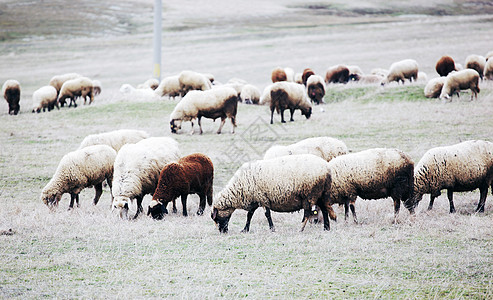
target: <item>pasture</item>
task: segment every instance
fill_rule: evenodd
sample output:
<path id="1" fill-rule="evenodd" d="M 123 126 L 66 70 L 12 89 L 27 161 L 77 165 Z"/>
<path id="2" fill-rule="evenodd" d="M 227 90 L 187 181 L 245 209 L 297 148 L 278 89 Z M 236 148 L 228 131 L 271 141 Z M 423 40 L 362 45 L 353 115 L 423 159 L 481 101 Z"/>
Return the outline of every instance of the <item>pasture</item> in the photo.
<path id="1" fill-rule="evenodd" d="M 58 209 L 51 213 L 38 197 L 64 154 L 75 149 L 86 135 L 123 128 L 147 130 L 152 136 L 171 136 L 179 142 L 182 155 L 200 152 L 210 156 L 215 166 L 214 191 L 219 192 L 243 162 L 260 158 L 270 145 L 291 143 L 313 136 L 330 136 L 343 140 L 352 152 L 377 147 L 396 147 L 410 154 L 416 164 L 427 149 L 471 139 L 493 140 L 493 82 L 482 81 L 478 101 L 469 102 L 469 91 L 448 103 L 423 97 L 424 82 L 402 85 L 377 86 L 331 85 L 323 105 L 315 106 L 308 121 L 297 111 L 293 122 L 281 124 L 278 114 L 270 126 L 268 107 L 239 104 L 236 134 L 232 135 L 229 119 L 220 135 L 215 134 L 220 122 L 203 119 L 204 135 L 189 135 L 190 125 L 187 121 L 178 135 L 170 135 L 169 116 L 178 100 L 160 99 L 140 94 L 121 95 L 119 88 L 124 82 L 137 86 L 152 75 L 152 6 L 139 0 L 112 1 L 111 8 L 83 7 L 98 22 L 76 17 L 81 26 L 68 26 L 64 33 L 45 27 L 56 26 L 49 22 L 36 27 L 35 14 L 29 32 L 11 31 L 0 40 L 0 82 L 15 77 L 22 85 L 21 113 L 10 117 L 4 100 L 0 105 L 0 298 L 285 298 L 463 298 L 484 299 L 493 297 L 493 197 L 490 189 L 483 214 L 474 213 L 480 192 L 458 193 L 454 197 L 457 213 L 449 215 L 446 195 L 439 196 L 432 211 L 426 211 L 430 195 L 424 197 L 414 218 L 402 206 L 398 224 L 393 224 L 393 200 L 356 201 L 359 224 L 344 220 L 343 208 L 335 207 L 338 219 L 327 233 L 320 224 L 310 224 L 300 233 L 302 212 L 272 215 L 277 232 L 271 232 L 261 209 L 254 215 L 249 234 L 241 234 L 247 215 L 243 210 L 234 211 L 227 234 L 219 234 L 207 206 L 204 216 L 195 216 L 199 197 L 189 196 L 188 217 L 172 213 L 159 222 L 143 215 L 134 221 L 121 220 L 110 208 L 111 197 L 107 187 L 97 206 L 92 206 L 93 188 L 81 192 L 81 207 L 67 212 L 70 196 L 65 194 Z M 209 6 L 191 1 L 171 1 L 164 6 L 163 77 L 188 69 L 213 73 L 221 83 L 232 77 L 242 78 L 262 89 L 269 83 L 270 71 L 277 66 L 291 66 L 297 73 L 309 66 L 322 75 L 329 66 L 340 63 L 359 65 L 366 73 L 375 67 L 387 68 L 395 60 L 414 57 L 430 78 L 435 77 L 434 64 L 441 55 L 450 54 L 461 64 L 469 53 L 485 54 L 492 49 L 492 18 L 485 14 L 492 8 L 473 4 L 465 7 L 461 1 L 418 1 L 415 7 L 403 5 L 403 1 L 357 1 L 351 5 L 337 0 L 332 7 L 323 2 L 307 7 L 294 0 L 270 2 L 253 1 L 253 5 L 234 5 L 212 0 Z M 74 71 L 102 81 L 103 91 L 92 104 L 37 114 L 30 113 L 32 91 L 47 83 L 53 75 Z M 0 9 L 24 15 L 9 0 Z M 77 31 L 90 23 L 91 33 Z M 354 6 L 366 4 L 366 10 L 357 10 Z M 151 197 L 143 198 L 145 211 Z M 440 35 L 447 30 L 455 35 Z"/>

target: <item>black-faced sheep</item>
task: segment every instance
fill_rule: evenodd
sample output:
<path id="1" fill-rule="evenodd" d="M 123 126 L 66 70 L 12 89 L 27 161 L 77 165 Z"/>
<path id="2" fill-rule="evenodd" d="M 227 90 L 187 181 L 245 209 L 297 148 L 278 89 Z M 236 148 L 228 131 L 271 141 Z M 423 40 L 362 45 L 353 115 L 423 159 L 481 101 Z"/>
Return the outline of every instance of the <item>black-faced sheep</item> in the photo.
<path id="1" fill-rule="evenodd" d="M 317 75 L 311 75 L 308 79 L 306 83 L 306 88 L 308 97 L 316 104 L 324 103 L 323 98 L 325 96 L 326 90 L 324 80 L 321 76 Z"/>
<path id="2" fill-rule="evenodd" d="M 128 144 L 133 144 L 150 137 L 150 136 L 147 132 L 140 130 L 124 129 L 96 134 L 92 134 L 85 137 L 81 143 L 79 149 L 85 148 L 85 147 L 93 145 L 99 145 L 103 144 L 107 145 L 111 147 L 118 152 L 123 145 Z"/>
<path id="3" fill-rule="evenodd" d="M 58 109 L 57 96 L 57 91 L 53 86 L 49 85 L 40 88 L 34 92 L 32 97 L 33 103 L 33 108 L 32 113 L 37 112 L 39 113 L 42 109 L 43 113 L 47 108 L 49 112 L 56 106 Z"/>
<path id="4" fill-rule="evenodd" d="M 349 76 L 350 72 L 348 68 L 346 66 L 342 65 L 338 65 L 332 67 L 327 70 L 325 77 L 325 81 L 327 84 L 332 83 L 347 83 L 349 80 Z"/>
<path id="5" fill-rule="evenodd" d="M 19 104 L 20 100 L 21 88 L 19 82 L 16 80 L 8 80 L 3 84 L 2 89 L 2 93 L 9 106 L 9 114 L 12 115 L 17 115 L 20 109 L 20 105 Z"/>
<path id="6" fill-rule="evenodd" d="M 472 54 L 474 55 L 469 55 L 466 59 L 465 64 L 465 68 L 468 69 L 472 69 L 477 71 L 481 79 L 483 78 L 484 69 L 485 67 L 486 61 L 485 57 L 478 55 L 476 55 Z"/>
<path id="7" fill-rule="evenodd" d="M 41 199 L 49 208 L 56 208 L 64 193 L 70 193 L 71 197 L 69 209 L 72 209 L 75 201 L 79 207 L 79 194 L 84 188 L 94 186 L 96 193 L 92 204 L 97 205 L 102 193 L 102 182 L 106 180 L 110 188 L 112 187 L 113 166 L 116 156 L 116 151 L 107 145 L 96 145 L 71 152 L 65 155 L 61 160 L 54 175 L 48 184 L 43 189 L 41 195 Z"/>
<path id="8" fill-rule="evenodd" d="M 399 83 L 400 82 L 404 83 L 407 78 L 410 82 L 415 81 L 418 77 L 418 65 L 416 61 L 412 59 L 406 59 L 393 63 L 390 67 L 389 72 L 386 77 L 382 82 L 381 85 L 384 85 L 391 82 L 395 81 Z"/>
<path id="9" fill-rule="evenodd" d="M 269 148 L 265 153 L 263 159 L 270 159 L 278 157 L 290 155 L 309 154 L 319 156 L 328 162 L 333 159 L 333 158 L 347 153 L 347 147 L 343 141 L 330 137 L 315 137 L 302 140 L 296 143 L 284 146 L 279 145 L 275 145 Z"/>
<path id="10" fill-rule="evenodd" d="M 293 212 L 304 208 L 306 221 L 310 213 L 310 208 L 313 203 L 320 205 L 324 219 L 324 228 L 329 231 L 328 213 L 325 202 L 327 193 L 330 187 L 331 179 L 328 163 L 319 157 L 309 154 L 302 154 L 282 157 L 266 160 L 259 160 L 243 164 L 237 171 L 225 187 L 214 199 L 211 217 L 218 226 L 220 232 L 227 233 L 229 220 L 233 212 L 237 209 L 243 209 L 248 211 L 246 224 L 243 231 L 248 233 L 250 226 L 250 222 L 256 209 L 263 206 L 266 210 L 266 216 L 270 229 L 274 231 L 274 227 L 269 210 L 280 212 Z M 334 212 L 330 210 L 332 218 Z"/>
<path id="11" fill-rule="evenodd" d="M 444 84 L 446 80 L 446 77 L 439 77 L 429 80 L 428 83 L 425 85 L 424 92 L 425 97 L 430 98 L 438 98 L 440 95 Z"/>
<path id="12" fill-rule="evenodd" d="M 302 114 L 308 119 L 310 118 L 312 111 L 312 106 L 306 95 L 303 85 L 298 84 L 291 82 L 277 82 L 272 85 L 270 91 L 270 100 L 271 119 L 270 123 L 273 124 L 273 115 L 276 110 L 281 116 L 281 122 L 285 124 L 284 115 L 284 110 L 289 109 L 291 114 L 290 121 L 294 121 L 293 116 L 295 110 L 300 109 Z"/>
<path id="13" fill-rule="evenodd" d="M 277 67 L 271 73 L 271 79 L 273 83 L 278 82 L 285 81 L 287 80 L 287 76 L 285 71 L 283 68 Z"/>
<path id="14" fill-rule="evenodd" d="M 460 71 L 451 73 L 447 76 L 440 95 L 439 99 L 445 99 L 450 100 L 454 93 L 459 94 L 460 90 L 470 89 L 472 93 L 471 94 L 471 102 L 474 96 L 477 100 L 477 95 L 480 91 L 479 84 L 479 76 L 478 72 L 472 69 L 465 69 Z"/>
<path id="15" fill-rule="evenodd" d="M 253 85 L 249 84 L 245 84 L 241 90 L 240 97 L 241 101 L 245 103 L 246 104 L 258 104 L 260 100 L 260 92 L 258 88 Z"/>
<path id="16" fill-rule="evenodd" d="M 174 97 L 180 96 L 181 91 L 179 79 L 179 75 L 175 75 L 173 76 L 169 76 L 164 78 L 159 85 L 155 91 L 160 97 L 166 96 L 176 98 Z"/>
<path id="17" fill-rule="evenodd" d="M 446 76 L 451 72 L 456 70 L 455 66 L 455 62 L 451 56 L 445 55 L 440 58 L 437 62 L 435 66 L 435 68 L 437 72 L 440 76 Z"/>
<path id="18" fill-rule="evenodd" d="M 180 86 L 181 96 L 185 96 L 189 91 L 194 90 L 200 90 L 204 91 L 212 89 L 212 85 L 208 78 L 207 78 L 202 74 L 197 72 L 185 70 L 180 73 L 178 78 Z"/>
<path id="19" fill-rule="evenodd" d="M 61 89 L 61 88 L 66 81 L 81 77 L 83 76 L 77 73 L 65 73 L 67 74 L 57 75 L 54 76 L 50 79 L 49 84 L 49 85 L 53 86 L 57 91 L 57 95 L 58 95 Z"/>
<path id="20" fill-rule="evenodd" d="M 489 59 L 486 63 L 484 70 L 484 78 L 491 80 L 493 80 L 493 59 Z"/>
<path id="21" fill-rule="evenodd" d="M 181 197 L 183 211 L 183 215 L 187 217 L 187 208 L 186 203 L 188 194 L 196 194 L 200 196 L 199 208 L 196 215 L 202 215 L 204 211 L 207 199 L 207 204 L 212 205 L 213 185 L 213 178 L 214 170 L 212 162 L 208 156 L 199 153 L 195 153 L 181 158 L 176 162 L 172 162 L 166 165 L 162 170 L 160 174 L 156 190 L 150 203 L 148 209 L 148 213 L 155 219 L 162 219 L 165 213 L 167 213 L 166 208 L 169 202 L 174 202 L 176 198 Z"/>
<path id="22" fill-rule="evenodd" d="M 70 99 L 69 107 L 73 105 L 77 108 L 76 99 L 80 96 L 84 101 L 84 105 L 86 102 L 86 97 L 89 97 L 89 104 L 93 103 L 94 97 L 94 89 L 92 80 L 86 77 L 79 77 L 74 79 L 68 80 L 63 84 L 60 90 L 58 97 L 58 103 L 63 107 L 65 103 L 65 99 Z"/>
<path id="23" fill-rule="evenodd" d="M 302 77 L 302 84 L 304 84 L 306 86 L 308 78 L 313 75 L 315 75 L 315 72 L 310 68 L 306 68 L 303 70 Z"/>
<path id="24" fill-rule="evenodd" d="M 178 160 L 179 156 L 178 144 L 174 139 L 167 137 L 152 137 L 142 140 L 135 144 L 125 144 L 118 153 L 115 159 L 114 167 L 113 188 L 112 187 L 113 202 L 112 207 L 120 210 L 120 216 L 127 219 L 130 201 L 137 200 L 137 211 L 134 217 L 135 219 L 143 211 L 142 204 L 143 197 L 148 194 L 154 194 L 158 183 L 160 173 L 166 164 Z"/>
<path id="25" fill-rule="evenodd" d="M 192 125 L 192 134 L 193 132 L 193 120 L 197 118 L 201 135 L 203 132 L 201 125 L 201 117 L 214 119 L 221 118 L 221 125 L 216 133 L 220 134 L 226 118 L 230 118 L 233 126 L 232 133 L 234 133 L 236 125 L 235 121 L 236 117 L 238 101 L 237 98 L 237 93 L 232 87 L 218 87 L 207 91 L 190 91 L 176 106 L 170 116 L 170 127 L 172 133 L 177 133 L 177 130 L 181 129 L 181 125 L 183 121 L 190 121 Z"/>
<path id="26" fill-rule="evenodd" d="M 428 210 L 432 209 L 435 198 L 440 195 L 442 189 L 447 189 L 447 194 L 450 206 L 450 213 L 454 213 L 455 209 L 453 201 L 453 192 L 459 192 L 472 191 L 479 188 L 480 192 L 480 197 L 476 211 L 483 213 L 488 189 L 491 185 L 493 191 L 493 143 L 485 141 L 477 140 L 475 141 L 468 141 L 449 146 L 432 148 L 426 152 L 416 166 L 414 173 L 414 191 L 413 202 L 415 206 L 420 202 L 424 194 L 430 194 L 430 199 Z"/>
<path id="27" fill-rule="evenodd" d="M 363 199 L 376 199 L 385 198 L 391 196 L 394 202 L 394 211 L 396 219 L 400 208 L 400 202 L 402 201 L 410 212 L 414 214 L 414 207 L 411 199 L 413 188 L 413 173 L 414 163 L 408 155 L 398 149 L 375 148 L 359 152 L 338 156 L 332 159 L 329 163 L 332 179 L 329 195 L 329 204 L 344 204 L 345 208 L 345 216 L 348 217 L 348 208 L 350 206 L 355 222 L 357 222 L 354 204 L 358 195 Z"/>

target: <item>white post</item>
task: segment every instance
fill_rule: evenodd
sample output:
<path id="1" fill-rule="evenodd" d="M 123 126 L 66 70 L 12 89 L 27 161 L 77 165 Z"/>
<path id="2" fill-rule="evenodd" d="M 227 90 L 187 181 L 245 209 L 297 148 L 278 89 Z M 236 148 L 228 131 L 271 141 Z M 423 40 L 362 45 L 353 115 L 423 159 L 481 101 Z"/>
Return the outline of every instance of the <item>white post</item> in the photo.
<path id="1" fill-rule="evenodd" d="M 154 35 L 153 39 L 154 43 L 154 52 L 153 77 L 160 81 L 161 73 L 161 42 L 162 20 L 162 0 L 155 0 L 154 9 L 154 29 L 153 33 Z"/>

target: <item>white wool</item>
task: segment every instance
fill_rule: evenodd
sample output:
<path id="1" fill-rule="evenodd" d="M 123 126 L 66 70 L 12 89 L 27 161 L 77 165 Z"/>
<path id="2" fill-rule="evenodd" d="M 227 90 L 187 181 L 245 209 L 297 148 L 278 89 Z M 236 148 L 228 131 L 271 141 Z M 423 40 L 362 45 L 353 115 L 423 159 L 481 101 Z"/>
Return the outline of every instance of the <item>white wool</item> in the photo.
<path id="1" fill-rule="evenodd" d="M 288 67 L 286 67 L 285 69 L 284 67 L 284 71 L 286 75 L 286 81 L 290 82 L 294 82 L 294 70 L 292 68 Z"/>
<path id="2" fill-rule="evenodd" d="M 44 86 L 38 89 L 34 92 L 32 97 L 33 105 L 33 112 L 36 111 L 38 112 L 45 109 L 45 108 L 49 108 L 50 105 L 55 105 L 57 100 L 57 92 L 56 90 L 53 86 L 49 85 L 48 86 Z"/>
<path id="3" fill-rule="evenodd" d="M 465 67 L 468 68 L 472 68 L 476 70 L 480 75 L 482 77 L 486 63 L 486 58 L 482 56 L 473 54 L 467 57 L 465 61 Z"/>
<path id="4" fill-rule="evenodd" d="M 180 92 L 181 92 L 179 80 L 179 75 L 175 75 L 173 76 L 169 76 L 164 78 L 159 85 L 155 91 L 157 95 L 162 96 L 160 97 L 164 96 L 173 97 L 180 96 Z"/>
<path id="5" fill-rule="evenodd" d="M 295 82 L 299 84 L 303 84 L 302 75 L 304 74 L 300 73 L 296 73 L 294 77 L 294 82 Z"/>
<path id="6" fill-rule="evenodd" d="M 449 73 L 447 76 L 440 95 L 439 99 L 449 99 L 455 92 L 459 92 L 461 90 L 470 89 L 472 90 L 478 87 L 479 81 L 479 75 L 477 71 L 472 69 L 465 69 L 463 70 Z M 471 98 L 474 96 L 471 94 Z"/>
<path id="7" fill-rule="evenodd" d="M 319 75 L 311 75 L 308 79 L 306 85 L 306 89 L 308 92 L 308 87 L 312 85 L 322 84 L 323 89 L 325 95 L 326 89 L 325 81 L 323 77 Z"/>
<path id="8" fill-rule="evenodd" d="M 275 145 L 268 149 L 264 155 L 263 159 L 270 159 L 283 156 L 305 154 L 312 154 L 322 158 L 328 162 L 333 158 L 347 153 L 347 147 L 344 142 L 334 138 L 328 137 L 314 137 L 312 138 L 308 138 L 287 146 Z"/>
<path id="9" fill-rule="evenodd" d="M 124 94 L 127 94 L 132 92 L 136 89 L 129 84 L 124 84 L 120 87 L 119 91 Z"/>
<path id="10" fill-rule="evenodd" d="M 287 93 L 288 97 L 288 101 L 295 107 L 307 109 L 312 107 L 311 103 L 306 94 L 304 85 L 291 82 L 284 81 L 280 82 L 277 82 L 271 85 L 271 92 L 279 90 L 283 90 Z"/>
<path id="11" fill-rule="evenodd" d="M 65 74 L 57 75 L 53 76 L 50 80 L 49 85 L 54 86 L 57 91 L 58 92 L 59 92 L 62 86 L 66 81 L 74 79 L 80 77 L 82 77 L 83 76 L 77 73 L 67 73 Z"/>
<path id="12" fill-rule="evenodd" d="M 261 105 L 269 105 L 271 102 L 271 95 L 270 93 L 272 89 L 273 85 L 274 84 L 271 84 L 264 88 L 264 89 L 261 95 L 259 103 Z"/>
<path id="13" fill-rule="evenodd" d="M 241 89 L 240 97 L 243 102 L 249 102 L 254 104 L 258 104 L 260 100 L 260 92 L 258 88 L 253 85 L 249 84 L 246 85 Z"/>
<path id="14" fill-rule="evenodd" d="M 137 88 L 138 89 L 150 89 L 155 90 L 159 85 L 160 84 L 158 80 L 154 78 L 150 78 L 143 83 L 138 85 Z"/>
<path id="15" fill-rule="evenodd" d="M 185 94 L 191 90 L 201 90 L 203 91 L 211 89 L 212 85 L 210 81 L 202 74 L 197 72 L 191 71 L 185 70 L 187 71 L 182 71 L 179 75 L 180 88 L 183 94 Z"/>
<path id="16" fill-rule="evenodd" d="M 446 79 L 445 75 L 444 77 L 439 77 L 429 80 L 424 89 L 424 93 L 425 97 L 430 98 L 438 98 L 442 90 L 442 88 L 446 80 Z"/>
<path id="17" fill-rule="evenodd" d="M 67 98 L 74 99 L 74 97 L 79 96 L 86 102 L 86 96 L 90 96 L 90 103 L 92 103 L 94 95 L 93 94 L 93 84 L 92 80 L 86 77 L 77 77 L 77 78 L 65 81 L 62 86 L 59 93 L 58 97 L 59 101 Z"/>
<path id="18" fill-rule="evenodd" d="M 92 134 L 85 137 L 81 143 L 79 149 L 89 146 L 94 145 L 105 144 L 111 147 L 118 152 L 123 145 L 128 144 L 133 144 L 138 142 L 145 138 L 149 138 L 150 136 L 147 132 L 140 130 L 124 129 L 96 134 Z"/>
<path id="19" fill-rule="evenodd" d="M 407 59 L 392 63 L 390 67 L 389 72 L 385 80 L 381 83 L 387 83 L 395 81 L 399 82 L 400 81 L 404 82 L 405 79 L 416 80 L 418 75 L 418 65 L 416 61 L 412 59 Z"/>
<path id="20" fill-rule="evenodd" d="M 5 95 L 5 91 L 10 88 L 16 88 L 20 89 L 20 83 L 16 80 L 10 79 L 5 81 L 2 87 L 2 94 Z"/>
<path id="21" fill-rule="evenodd" d="M 489 59 L 486 64 L 484 70 L 484 78 L 491 80 L 493 80 L 493 59 Z"/>

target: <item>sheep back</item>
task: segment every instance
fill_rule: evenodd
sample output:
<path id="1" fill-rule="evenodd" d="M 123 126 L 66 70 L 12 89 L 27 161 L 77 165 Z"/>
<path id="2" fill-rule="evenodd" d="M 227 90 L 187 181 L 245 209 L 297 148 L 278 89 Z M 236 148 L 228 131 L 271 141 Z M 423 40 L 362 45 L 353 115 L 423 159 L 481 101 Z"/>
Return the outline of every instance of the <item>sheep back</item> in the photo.
<path id="1" fill-rule="evenodd" d="M 57 91 L 57 95 L 60 92 L 61 88 L 66 81 L 74 79 L 80 77 L 82 77 L 83 76 L 77 73 L 67 73 L 65 74 L 57 75 L 53 76 L 50 80 L 49 85 L 53 86 Z"/>
<path id="2" fill-rule="evenodd" d="M 342 65 L 338 65 L 332 67 L 327 70 L 325 77 L 325 81 L 327 84 L 330 83 L 347 83 L 349 80 L 350 71 L 349 70 L 346 66 Z"/>
<path id="3" fill-rule="evenodd" d="M 40 88 L 34 92 L 32 97 L 33 103 L 33 108 L 32 112 L 39 112 L 42 110 L 48 109 L 48 112 L 56 106 L 58 107 L 57 100 L 57 91 L 53 86 L 49 85 Z"/>
<path id="4" fill-rule="evenodd" d="M 180 84 L 181 96 L 186 95 L 189 91 L 194 90 L 201 90 L 203 91 L 210 90 L 212 85 L 210 81 L 202 74 L 197 72 L 191 71 L 186 70 L 181 72 L 178 79 Z"/>
<path id="5" fill-rule="evenodd" d="M 90 103 L 92 103 L 94 99 L 93 83 L 92 80 L 86 77 L 79 77 L 74 79 L 68 80 L 64 82 L 60 90 L 58 98 L 58 102 L 63 105 L 65 103 L 65 99 L 68 98 L 75 100 L 76 97 L 80 97 L 84 99 L 84 103 L 86 100 L 86 96 L 90 97 Z"/>
<path id="6" fill-rule="evenodd" d="M 155 91 L 158 95 L 162 97 L 163 96 L 173 97 L 180 96 L 181 89 L 180 88 L 179 75 L 175 75 L 173 76 L 165 77 L 161 82 Z"/>
<path id="7" fill-rule="evenodd" d="M 430 80 L 429 80 L 424 89 L 424 93 L 425 97 L 430 98 L 437 98 L 441 95 L 442 88 L 446 80 L 446 77 L 438 77 Z"/>
<path id="8" fill-rule="evenodd" d="M 2 87 L 2 93 L 4 98 L 7 102 L 9 107 L 9 114 L 12 115 L 17 115 L 20 109 L 20 104 L 19 106 L 21 90 L 20 83 L 16 80 L 10 79 L 12 80 L 9 80 L 5 81 Z"/>
<path id="9" fill-rule="evenodd" d="M 309 154 L 315 155 L 323 159 L 328 162 L 335 157 L 346 154 L 347 152 L 347 147 L 344 142 L 334 138 L 328 137 L 314 137 L 305 139 L 291 145 L 283 146 L 275 145 L 268 149 L 264 155 L 263 159 L 272 159 L 272 158 L 290 155 Z"/>
<path id="10" fill-rule="evenodd" d="M 150 136 L 147 132 L 140 130 L 123 129 L 102 133 L 89 135 L 84 138 L 79 147 L 79 149 L 89 146 L 94 145 L 105 144 L 111 147 L 118 152 L 123 145 L 128 144 L 133 144 L 150 137 Z"/>
<path id="11" fill-rule="evenodd" d="M 279 113 L 286 109 L 294 110 L 295 109 L 300 109 L 307 119 L 311 116 L 312 106 L 310 102 L 307 98 L 303 85 L 291 82 L 277 82 L 271 86 L 270 95 L 271 100 L 270 107 L 272 113 L 275 109 Z"/>

